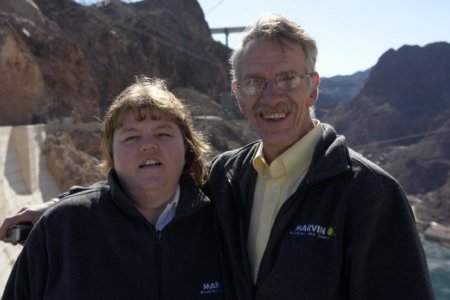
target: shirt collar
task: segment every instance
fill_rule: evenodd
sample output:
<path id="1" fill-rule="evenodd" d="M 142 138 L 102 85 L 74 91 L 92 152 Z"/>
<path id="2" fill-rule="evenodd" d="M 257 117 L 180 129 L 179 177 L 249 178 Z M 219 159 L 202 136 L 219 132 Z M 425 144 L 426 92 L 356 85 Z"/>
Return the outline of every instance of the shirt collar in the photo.
<path id="1" fill-rule="evenodd" d="M 175 216 L 177 206 L 179 201 L 180 195 L 180 187 L 178 184 L 176 192 L 172 200 L 168 203 L 163 211 L 160 216 L 159 216 L 155 225 L 156 230 L 162 230 L 166 225 L 172 221 Z"/>
<path id="2" fill-rule="evenodd" d="M 275 178 L 285 175 L 287 175 L 288 180 L 295 181 L 304 173 L 300 171 L 307 168 L 312 160 L 312 157 L 317 143 L 320 139 L 323 133 L 323 129 L 319 120 L 313 119 L 314 128 L 303 137 L 284 152 L 268 165 L 263 154 L 263 143 L 260 144 L 252 163 L 259 175 L 266 179 Z"/>

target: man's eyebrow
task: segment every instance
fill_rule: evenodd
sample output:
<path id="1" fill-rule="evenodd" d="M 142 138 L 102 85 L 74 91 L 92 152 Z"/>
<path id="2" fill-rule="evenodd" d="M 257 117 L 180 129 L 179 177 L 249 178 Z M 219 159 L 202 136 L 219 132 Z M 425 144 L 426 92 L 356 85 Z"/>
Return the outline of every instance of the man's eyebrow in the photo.
<path id="1" fill-rule="evenodd" d="M 264 78 L 266 77 L 258 73 L 249 73 L 242 77 L 243 79 L 250 78 Z M 294 70 L 286 70 L 284 71 L 280 71 L 274 74 L 275 78 L 277 76 L 289 74 L 294 74 L 292 73 L 298 74 L 300 73 Z"/>
<path id="2" fill-rule="evenodd" d="M 248 74 L 244 76 L 243 76 L 241 80 L 252 79 L 263 79 L 264 81 L 265 77 L 260 75 L 254 74 Z"/>

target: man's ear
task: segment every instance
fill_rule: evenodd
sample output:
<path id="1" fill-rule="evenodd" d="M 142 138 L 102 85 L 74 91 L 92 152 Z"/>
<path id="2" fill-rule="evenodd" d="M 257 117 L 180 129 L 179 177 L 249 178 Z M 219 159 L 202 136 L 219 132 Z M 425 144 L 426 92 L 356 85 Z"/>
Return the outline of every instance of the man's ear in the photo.
<path id="1" fill-rule="evenodd" d="M 320 77 L 319 74 L 317 72 L 313 72 L 313 74 L 311 74 L 311 77 L 313 86 L 310 94 L 309 97 L 310 100 L 308 101 L 309 106 L 313 106 L 318 98 L 319 94 Z"/>
<path id="2" fill-rule="evenodd" d="M 237 88 L 237 83 L 234 79 L 231 84 L 231 86 L 232 90 L 236 97 L 237 97 L 238 87 Z"/>
<path id="3" fill-rule="evenodd" d="M 237 82 L 236 81 L 232 81 L 231 86 L 233 92 L 236 99 L 237 103 L 239 107 L 240 112 L 244 115 L 245 115 L 245 110 L 243 106 L 242 106 L 240 101 L 239 100 L 240 94 L 239 96 L 239 91 L 237 86 Z"/>

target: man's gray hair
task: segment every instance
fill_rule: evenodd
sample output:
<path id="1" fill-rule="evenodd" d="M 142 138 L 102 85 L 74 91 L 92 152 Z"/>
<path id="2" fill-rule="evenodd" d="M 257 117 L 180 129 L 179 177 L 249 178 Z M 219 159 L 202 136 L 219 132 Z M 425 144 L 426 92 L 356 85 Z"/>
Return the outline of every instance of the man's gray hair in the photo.
<path id="1" fill-rule="evenodd" d="M 272 13 L 263 16 L 252 26 L 248 27 L 245 31 L 241 44 L 234 50 L 230 58 L 231 72 L 232 80 L 238 80 L 240 76 L 240 64 L 243 51 L 250 41 L 262 39 L 273 41 L 279 43 L 281 47 L 285 46 L 286 42 L 292 42 L 301 45 L 305 54 L 307 63 L 308 73 L 313 72 L 315 69 L 316 60 L 318 51 L 315 40 L 305 32 L 304 28 L 298 24 L 287 19 L 279 14 Z"/>

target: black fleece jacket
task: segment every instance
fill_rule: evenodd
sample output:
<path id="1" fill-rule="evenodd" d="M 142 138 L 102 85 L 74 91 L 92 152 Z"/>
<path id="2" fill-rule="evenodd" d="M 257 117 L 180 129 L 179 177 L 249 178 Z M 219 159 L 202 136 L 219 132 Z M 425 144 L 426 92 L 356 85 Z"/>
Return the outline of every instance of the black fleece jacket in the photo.
<path id="1" fill-rule="evenodd" d="M 240 299 L 274 300 L 305 299 L 341 299 L 346 300 L 415 299 L 419 300 L 434 299 L 424 252 L 415 225 L 413 214 L 404 192 L 397 181 L 377 166 L 348 148 L 344 143 L 344 136 L 338 136 L 330 125 L 322 124 L 324 133 L 315 150 L 312 162 L 306 176 L 295 193 L 282 206 L 275 220 L 267 246 L 262 259 L 256 285 L 252 284 L 246 248 L 250 215 L 257 175 L 252 165 L 252 160 L 259 145 L 259 141 L 239 149 L 227 152 L 219 156 L 212 162 L 209 181 L 209 190 L 212 196 L 225 249 L 232 269 Z"/>
<path id="2" fill-rule="evenodd" d="M 219 250 L 213 223 L 211 206 L 208 198 L 190 182 L 181 182 L 181 192 L 175 219 L 161 231 L 157 231 L 137 210 L 119 186 L 115 174 L 111 173 L 109 177 L 109 184 L 99 184 L 87 189 L 80 190 L 66 198 L 44 214 L 31 233 L 14 267 L 4 292 L 3 299 L 130 299 L 155 299 L 159 300 L 200 299 L 204 300 L 225 299 L 224 280 Z"/>

